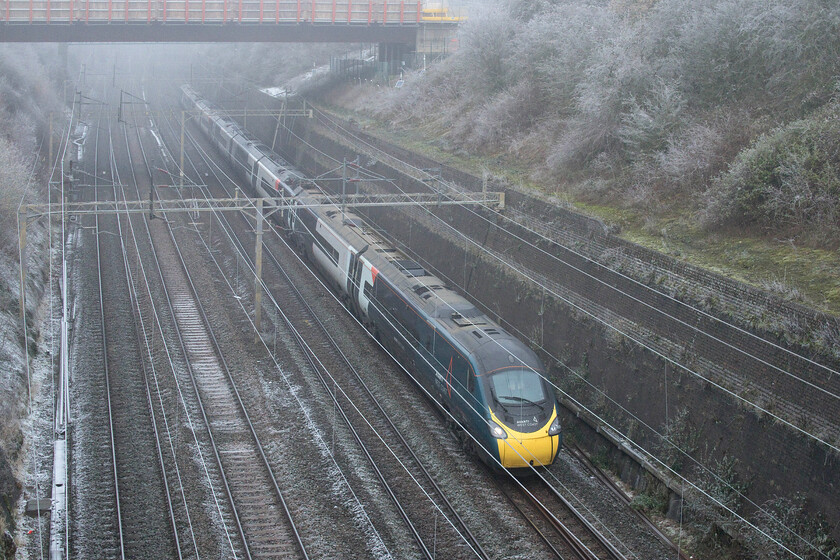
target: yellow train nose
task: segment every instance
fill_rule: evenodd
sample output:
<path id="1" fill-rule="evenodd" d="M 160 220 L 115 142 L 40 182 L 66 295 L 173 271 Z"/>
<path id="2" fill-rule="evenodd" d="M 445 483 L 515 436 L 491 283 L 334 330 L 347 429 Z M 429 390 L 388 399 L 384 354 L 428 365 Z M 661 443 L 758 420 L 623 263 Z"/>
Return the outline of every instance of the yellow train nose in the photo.
<path id="1" fill-rule="evenodd" d="M 494 421 L 500 425 L 508 433 L 508 438 L 497 440 L 500 462 L 504 468 L 523 468 L 531 466 L 547 466 L 551 464 L 556 456 L 560 443 L 560 435 L 548 436 L 548 430 L 554 418 L 554 414 L 543 427 L 533 433 L 521 433 L 513 430 L 501 423 L 493 414 Z"/>
<path id="2" fill-rule="evenodd" d="M 531 466 L 547 466 L 552 463 L 556 455 L 559 442 L 559 436 L 549 436 L 545 433 L 539 437 L 519 440 L 511 434 L 506 440 L 499 440 L 499 453 L 501 462 L 504 468 L 521 468 Z"/>

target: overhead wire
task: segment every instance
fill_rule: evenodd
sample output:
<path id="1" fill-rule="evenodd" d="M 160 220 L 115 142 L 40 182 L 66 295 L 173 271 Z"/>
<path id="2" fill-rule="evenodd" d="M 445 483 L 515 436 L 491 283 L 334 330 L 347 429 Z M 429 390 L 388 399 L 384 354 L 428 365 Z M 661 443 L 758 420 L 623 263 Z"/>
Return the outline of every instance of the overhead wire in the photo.
<path id="1" fill-rule="evenodd" d="M 469 435 L 475 442 L 477 445 L 481 446 L 482 444 L 471 434 L 469 432 L 463 425 L 461 425 L 459 420 L 453 416 L 450 412 L 446 411 L 447 414 L 451 417 L 453 421 L 457 423 L 463 431 Z M 445 408 L 445 404 L 441 403 L 423 387 L 421 385 L 421 387 L 428 397 L 438 404 L 439 407 Z M 506 442 L 506 446 L 507 444 L 511 449 L 513 451 L 526 463 L 528 462 L 529 458 L 523 457 L 521 455 L 517 450 L 511 447 L 509 442 Z M 414 378 L 414 374 L 413 373 L 406 370 L 406 372 L 410 377 Z M 467 404 L 467 405 L 475 409 L 476 408 L 476 404 L 468 403 Z M 383 309 L 382 309 L 383 314 L 387 314 L 390 318 L 390 314 L 387 310 Z M 393 326 L 395 321 L 396 321 L 392 316 L 389 320 Z M 395 356 L 391 355 L 392 358 L 399 363 L 399 361 Z M 582 500 L 581 500 L 575 496 L 575 498 L 578 502 L 582 504 Z M 598 521 L 602 526 L 606 528 L 606 525 L 602 522 Z M 389 350 L 388 350 L 383 347 L 383 348 L 389 355 L 391 354 Z M 419 385 L 420 383 L 415 377 L 415 382 Z M 335 295 L 330 292 L 330 295 L 335 299 Z M 528 490 L 523 487 L 523 490 L 529 493 L 530 494 Z M 411 342 L 411 341 L 405 338 L 406 342 L 412 343 Z M 475 397 L 475 396 L 471 394 L 470 395 L 473 399 L 474 401 Z M 281 238 L 280 238 L 285 245 L 286 241 Z M 405 367 L 401 364 L 400 365 L 405 371 Z M 321 191 L 325 194 L 329 194 L 325 192 L 327 191 Z M 458 396 L 463 399 L 464 397 L 461 395 Z M 354 316 L 354 320 L 359 321 Z M 629 546 L 628 548 L 625 544 L 624 546 L 629 550 Z M 241 166 L 241 164 L 242 163 L 236 162 L 237 163 Z M 462 382 L 458 381 L 459 385 Z M 498 466 L 501 466 L 500 462 Z M 326 289 L 327 289 L 325 285 L 324 287 Z M 320 282 L 320 279 L 317 280 Z M 533 498 L 537 499 L 539 501 L 536 497 Z M 252 271 L 253 273 L 253 269 L 252 267 Z M 498 460 L 496 460 L 497 462 L 498 464 Z M 425 356 L 424 359 L 426 359 Z M 381 347 L 381 342 L 380 345 Z"/>
<path id="2" fill-rule="evenodd" d="M 425 208 L 424 210 L 466 241 L 471 243 L 481 251 L 492 256 L 530 281 L 536 284 L 575 308 L 612 330 L 654 353 L 669 362 L 699 378 L 709 383 L 747 404 L 785 424 L 797 431 L 839 452 L 839 447 L 773 413 L 766 408 L 732 391 L 720 384 L 708 378 L 672 357 L 666 355 L 662 352 L 616 327 L 604 319 L 576 304 L 569 299 L 562 296 L 555 291 L 523 274 L 518 268 L 511 265 L 474 240 L 470 238 Z M 404 192 L 397 184 L 392 182 L 394 187 Z M 306 141 L 295 134 L 299 141 Z M 307 144 L 312 148 L 318 150 L 315 146 Z M 830 392 L 829 394 L 834 397 L 840 398 Z M 327 157 L 332 157 L 327 154 L 320 152 Z"/>
<path id="3" fill-rule="evenodd" d="M 343 387 L 328 368 L 321 362 L 319 358 L 283 311 L 279 303 L 274 298 L 266 284 L 262 281 L 261 287 L 266 293 L 273 306 L 283 319 L 287 326 L 295 335 L 299 342 L 314 358 L 320 367 L 330 379 L 345 398 L 391 454 L 441 515 L 452 527 L 468 547 L 472 548 L 472 546 L 439 505 L 428 493 L 393 448 L 389 445 L 360 408 L 345 391 Z M 239 256 L 248 267 L 250 272 L 255 273 L 254 267 L 244 250 L 225 226 L 225 232 L 231 244 L 236 250 Z M 219 168 L 220 172 L 234 185 L 239 184 L 230 178 Z M 204 156 L 207 163 L 211 163 L 218 168 L 217 163 Z M 203 151 L 191 136 L 191 140 L 202 153 Z M 216 216 L 221 223 L 223 218 Z M 474 553 L 478 556 L 478 552 L 473 549 Z M 245 307 L 240 300 L 239 305 Z M 253 322 L 248 315 L 250 321 L 255 328 Z M 211 256 L 212 260 L 216 261 L 215 257 Z M 236 293 L 232 285 L 231 290 Z M 204 196 L 210 196 L 206 192 Z M 206 244 L 202 238 L 202 242 Z"/>
<path id="4" fill-rule="evenodd" d="M 296 134 L 292 130 L 287 127 L 287 129 L 291 135 L 294 135 L 298 140 L 303 142 L 305 143 L 311 148 L 318 151 L 320 154 L 338 163 L 338 160 L 318 149 L 318 148 L 307 142 Z M 692 371 L 676 361 L 677 360 L 670 359 L 665 356 L 659 352 L 656 351 L 651 349 L 653 351 L 668 361 L 679 367 L 687 369 L 689 372 L 693 372 Z M 711 474 L 716 477 L 719 478 L 711 469 L 709 469 L 700 463 L 696 461 L 696 460 L 681 449 L 680 450 L 681 452 L 686 455 L 690 457 L 689 458 Z M 617 329 L 611 325 L 605 323 L 605 325 L 611 328 L 612 328 L 621 334 L 627 336 L 626 334 Z M 805 539 L 798 535 L 794 532 L 794 535 L 803 540 L 803 542 L 806 542 L 809 546 L 813 547 L 812 543 L 808 543 Z M 558 362 L 571 371 L 573 371 L 578 376 L 577 372 L 576 372 L 558 360 Z M 583 312 L 588 314 L 594 318 L 596 319 L 598 318 L 588 313 L 583 309 L 578 307 L 579 310 Z M 549 380 L 549 382 L 551 382 L 553 386 L 559 390 L 561 390 L 558 386 Z M 769 537 L 769 535 L 768 535 L 762 531 L 760 531 L 757 527 L 753 526 L 755 529 Z M 587 410 L 591 413 L 596 417 L 598 417 L 598 415 L 594 413 L 587 408 Z M 643 449 L 643 447 L 637 443 L 633 442 L 634 444 L 635 445 L 642 449 Z M 633 340 L 638 343 L 640 343 L 641 342 L 636 340 L 632 337 L 628 336 L 631 340 Z M 672 443 L 668 438 L 664 438 L 667 442 L 673 445 L 673 441 Z M 777 541 L 773 541 L 778 545 L 782 546 L 784 549 L 784 545 L 783 545 Z M 455 229 L 456 233 L 457 233 L 466 238 L 466 236 L 465 236 L 456 230 Z M 467 240 L 477 245 L 473 240 L 467 238 Z M 394 183 L 392 183 L 395 187 L 399 189 L 399 186 Z M 687 481 L 691 485 L 696 487 L 695 485 L 690 482 L 692 481 Z M 707 494 L 706 493 L 707 497 L 714 499 L 713 497 Z M 785 527 L 788 530 L 792 532 L 791 528 Z M 743 520 L 749 524 L 751 524 L 748 520 Z M 450 224 L 446 224 L 446 226 L 451 228 Z M 721 479 L 720 482 L 723 482 L 725 484 L 727 483 Z M 487 250 L 482 247 L 479 246 L 482 250 Z M 610 400 L 616 404 L 614 400 L 610 398 Z M 619 430 L 615 430 L 619 433 L 623 433 Z M 548 289 L 545 285 L 541 287 Z M 772 516 L 770 516 L 771 519 L 776 519 Z M 744 498 L 748 500 L 749 499 L 742 495 Z M 423 209 L 427 212 L 430 212 L 426 209 Z M 784 422 L 783 418 L 779 420 Z M 554 293 L 553 291 L 549 289 L 552 293 Z M 702 377 L 701 375 L 701 379 L 706 379 Z M 730 487 L 732 485 L 726 484 Z M 606 425 L 610 424 L 605 422 Z M 630 441 L 632 441 L 628 438 L 626 438 Z M 734 512 L 730 512 L 734 514 L 736 513 Z M 658 432 L 653 431 L 657 434 Z M 625 407 L 621 407 L 622 409 Z M 764 411 L 764 409 L 761 410 Z M 663 466 L 665 466 L 664 463 Z M 562 300 L 562 295 L 561 298 Z M 769 415 L 769 410 L 768 413 Z M 722 505 L 724 504 L 719 504 Z"/>
<path id="5" fill-rule="evenodd" d="M 610 401 L 618 406 L 630 415 L 647 427 L 654 433 L 660 436 L 666 442 L 676 448 L 678 451 L 711 475 L 721 483 L 736 491 L 743 499 L 754 506 L 760 511 L 767 512 L 724 480 L 716 473 L 698 461 L 668 438 L 659 433 L 640 419 L 631 413 L 601 390 L 593 385 L 576 371 L 568 366 L 549 352 L 543 348 L 546 353 L 556 359 L 558 363 L 586 382 L 590 386 L 606 396 Z M 635 441 L 629 438 L 618 429 L 602 418 L 596 413 L 575 399 L 550 380 L 547 379 L 556 389 L 568 397 L 573 402 L 589 413 L 603 422 L 617 433 L 621 434 L 627 441 L 631 441 L 634 445 L 640 449 L 645 449 L 642 445 Z M 792 533 L 810 547 L 815 549 L 814 545 L 796 533 L 790 528 L 783 525 L 784 529 Z M 651 454 L 646 453 L 658 462 L 676 474 L 673 470 Z M 713 499 L 721 505 L 724 505 L 710 495 L 704 492 L 706 496 Z M 768 513 L 768 518 L 778 522 L 778 520 L 773 516 Z M 408 250 L 404 244 L 400 244 L 404 250 Z M 692 487 L 698 488 L 688 480 Z M 778 541 L 773 541 L 777 544 L 783 547 Z M 758 531 L 767 536 L 763 531 Z M 520 332 L 521 335 L 528 336 Z M 729 511 L 734 514 L 736 512 Z"/>
<path id="6" fill-rule="evenodd" d="M 833 375 L 840 375 L 838 371 L 813 359 L 758 335 L 737 325 L 697 307 L 670 294 L 658 290 L 600 261 L 582 253 L 573 247 L 559 242 L 503 214 L 494 213 L 505 221 L 527 230 L 528 232 L 561 248 L 590 263 L 642 288 L 699 314 L 706 318 L 731 328 L 746 336 L 753 338 L 775 349 L 802 360 Z M 506 230 L 507 233 L 526 243 L 547 256 L 605 286 L 689 328 L 788 376 L 821 390 L 822 389 L 788 371 L 746 351 L 676 317 L 610 284 L 548 252 L 514 233 Z M 344 134 L 353 138 L 356 142 L 365 144 L 369 148 L 396 160 L 402 165 L 408 167 L 430 179 L 436 179 L 453 192 L 459 192 L 463 190 L 455 187 L 451 181 L 444 181 L 433 176 L 425 170 L 403 161 L 372 145 L 332 120 L 330 116 L 318 109 L 313 109 L 332 123 Z M 487 217 L 479 214 L 470 208 L 465 208 L 483 221 L 490 223 Z M 832 397 L 840 399 L 840 395 L 828 392 Z M 486 210 L 493 211 L 486 206 L 478 203 Z"/>
<path id="7" fill-rule="evenodd" d="M 319 152 L 320 152 L 327 157 L 331 158 L 332 159 L 337 163 L 338 163 L 338 160 L 336 158 L 332 158 L 332 157 L 326 154 L 325 154 L 319 150 Z M 679 367 L 683 367 L 682 364 L 680 364 L 673 360 L 668 360 L 670 361 Z M 289 127 L 286 127 L 290 134 L 294 134 L 294 132 L 290 129 L 287 128 Z M 704 469 L 708 470 L 710 470 L 705 467 L 703 467 Z M 566 367 L 564 363 L 563 366 L 568 368 L 568 366 L 567 365 Z M 313 146 L 312 146 L 313 148 L 315 147 Z M 316 150 L 318 149 L 316 148 L 315 148 Z M 620 430 L 619 433 L 621 433 Z M 559 386 L 558 389 L 559 391 Z M 295 136 L 297 136 L 296 134 Z M 398 186 L 397 188 L 399 188 Z M 660 353 L 659 355 L 661 355 Z M 310 145 L 311 147 L 311 144 Z M 556 385 L 555 386 L 556 388 Z M 667 442 L 667 439 L 666 440 Z"/>

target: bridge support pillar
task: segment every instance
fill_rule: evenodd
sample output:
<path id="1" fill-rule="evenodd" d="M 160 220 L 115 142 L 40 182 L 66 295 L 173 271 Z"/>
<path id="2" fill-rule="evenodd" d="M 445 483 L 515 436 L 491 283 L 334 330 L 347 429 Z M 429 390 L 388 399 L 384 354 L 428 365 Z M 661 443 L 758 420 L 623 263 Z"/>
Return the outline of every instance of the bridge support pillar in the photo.
<path id="1" fill-rule="evenodd" d="M 388 74 L 398 74 L 401 70 L 407 54 L 410 50 L 410 46 L 403 43 L 379 43 L 377 62 L 388 63 Z"/>
<path id="2" fill-rule="evenodd" d="M 68 71 L 68 43 L 64 42 L 58 43 L 58 61 L 62 75 L 67 75 Z"/>

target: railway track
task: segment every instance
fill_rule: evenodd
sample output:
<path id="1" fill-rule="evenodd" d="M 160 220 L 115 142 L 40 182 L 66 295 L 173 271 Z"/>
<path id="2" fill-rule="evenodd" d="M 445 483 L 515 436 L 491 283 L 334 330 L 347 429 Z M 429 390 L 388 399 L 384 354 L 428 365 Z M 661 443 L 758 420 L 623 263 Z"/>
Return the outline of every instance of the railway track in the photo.
<path id="1" fill-rule="evenodd" d="M 541 475 L 514 479 L 496 479 L 500 490 L 515 508 L 527 521 L 555 556 L 559 558 L 568 558 L 568 553 L 581 560 L 624 560 L 625 558 L 599 530 L 582 515 L 546 480 Z"/>
<path id="2" fill-rule="evenodd" d="M 328 374 L 328 379 L 322 379 L 325 388 L 339 404 L 340 397 L 347 396 L 354 402 L 364 402 L 370 409 L 379 407 L 378 401 L 369 390 L 330 335 L 329 331 L 319 319 L 289 276 L 281 262 L 286 263 L 294 260 L 294 256 L 288 251 L 278 258 L 270 248 L 264 253 L 277 274 L 267 273 L 266 277 L 274 281 L 266 281 L 274 300 L 283 302 L 284 316 L 306 319 L 296 321 L 292 329 L 300 341 L 327 339 L 331 343 L 326 347 L 320 345 L 318 363 L 313 362 L 313 368 L 318 370 L 318 364 Z M 610 542 L 603 538 L 597 530 L 574 510 L 557 492 L 549 487 L 553 501 L 563 503 L 562 510 L 571 510 L 572 515 L 566 520 L 566 525 L 558 521 L 551 510 L 546 510 L 537 500 L 531 505 L 542 513 L 557 533 L 564 535 L 566 550 L 576 550 L 582 558 L 624 558 Z M 346 395 L 345 388 L 341 393 L 331 390 L 328 382 L 336 380 L 330 373 L 348 367 L 352 378 L 358 381 L 365 394 L 354 392 L 354 396 Z M 252 239 L 235 238 L 234 230 L 243 231 L 251 228 L 231 228 L 231 237 L 238 246 L 239 254 L 249 254 L 246 248 L 251 245 Z M 587 536 L 583 542 L 566 528 L 570 523 L 569 519 L 575 519 L 575 531 L 581 531 Z M 550 538 L 545 541 L 550 550 L 557 551 Z M 474 553 L 483 557 L 487 554 L 477 546 Z M 407 454 L 413 454 L 409 445 L 402 440 Z M 387 414 L 380 408 L 381 416 L 387 420 Z M 284 279 L 283 283 L 277 284 L 277 279 Z M 477 544 L 471 535 L 470 542 Z M 433 478 L 425 473 L 433 484 Z M 380 428 L 376 433 L 382 433 Z"/>
<path id="3" fill-rule="evenodd" d="M 172 318 L 178 345 L 185 359 L 187 373 L 205 429 L 217 470 L 212 485 L 223 490 L 229 507 L 220 511 L 222 526 L 232 528 L 228 536 L 231 547 L 230 554 L 236 558 L 308 558 L 305 547 L 256 431 L 220 347 L 176 240 L 167 224 L 166 231 L 150 231 L 155 270 L 161 279 L 167 309 Z M 145 167 L 151 177 L 151 170 L 143 149 Z"/>
<path id="4" fill-rule="evenodd" d="M 98 544 L 105 558 L 124 558 L 124 541 L 120 509 L 118 467 L 116 461 L 115 434 L 116 428 L 113 420 L 110 382 L 108 336 L 105 318 L 119 305 L 113 300 L 106 301 L 105 285 L 102 276 L 102 257 L 105 225 L 96 216 L 89 222 L 75 227 L 72 234 L 79 251 L 83 251 L 81 245 L 90 243 L 92 249 L 83 252 L 82 257 L 92 260 L 93 275 L 74 274 L 74 282 L 93 299 L 93 305 L 80 305 L 75 310 L 75 322 L 81 328 L 73 330 L 74 339 L 87 345 L 88 351 L 82 356 L 75 356 L 75 370 L 82 368 L 90 374 L 78 377 L 74 387 L 78 392 L 71 400 L 76 416 L 86 417 L 86 423 L 71 427 L 71 450 L 79 459 L 74 464 L 70 475 L 82 484 L 90 486 L 89 491 L 81 496 L 72 486 L 70 520 L 70 550 L 83 555 L 97 546 L 76 520 L 92 519 L 104 529 Z M 95 199 L 99 196 L 98 183 L 101 151 L 108 153 L 107 148 L 100 150 L 100 127 L 94 129 L 92 157 L 84 161 L 85 172 L 94 179 L 92 188 L 75 194 L 82 199 Z M 97 122 L 103 117 L 101 109 L 93 116 Z M 100 503 L 100 509 L 94 513 L 91 509 L 95 503 Z"/>
<path id="5" fill-rule="evenodd" d="M 163 501 L 165 493 L 159 463 L 147 459 L 157 456 L 158 441 L 150 419 L 150 396 L 144 373 L 140 339 L 135 334 L 135 302 L 128 287 L 130 283 L 129 258 L 122 237 L 122 222 L 118 216 L 96 216 L 74 229 L 73 234 L 79 256 L 87 264 L 74 273 L 80 303 L 92 300 L 93 305 L 76 306 L 78 332 L 74 347 L 86 349 L 74 358 L 74 402 L 79 420 L 71 430 L 72 473 L 69 550 L 72 556 L 107 558 L 143 557 L 176 557 L 171 543 L 171 518 L 164 507 L 149 511 L 145 506 L 150 501 Z M 102 104 L 93 115 L 94 145 L 80 172 L 93 184 L 74 188 L 73 197 L 87 199 L 115 199 L 118 195 L 118 170 L 114 156 L 110 122 Z M 108 93 L 103 86 L 102 99 Z"/>
<path id="6" fill-rule="evenodd" d="M 250 396 L 237 388 L 243 372 L 232 373 L 226 362 L 226 343 L 211 324 L 203 285 L 192 278 L 197 257 L 193 248 L 181 249 L 184 241 L 196 242 L 197 226 L 181 227 L 141 217 L 107 217 L 76 233 L 81 236 L 91 232 L 101 259 L 97 267 L 100 300 L 101 352 L 84 358 L 103 361 L 108 372 L 94 394 L 110 397 L 109 445 L 95 445 L 100 468 L 78 477 L 92 493 L 84 497 L 86 526 L 74 529 L 74 554 L 80 557 L 308 558 L 304 539 L 313 539 L 310 528 L 299 530 L 294 519 L 302 507 L 286 505 L 277 454 L 261 446 L 274 420 L 261 411 L 249 418 Z M 486 512 L 463 500 L 466 491 L 442 484 L 440 463 L 427 465 L 426 450 L 406 428 L 407 422 L 385 404 L 379 386 L 369 386 L 372 378 L 333 336 L 335 315 L 313 307 L 313 293 L 323 289 L 310 278 L 302 290 L 294 252 L 277 239 L 266 240 L 266 287 L 274 302 L 265 302 L 266 317 L 275 314 L 274 330 L 288 338 L 308 364 L 307 371 L 318 378 L 318 394 L 332 405 L 337 422 L 323 422 L 330 412 L 318 414 L 320 429 L 341 442 L 331 455 L 341 472 L 376 473 L 376 484 L 356 474 L 362 511 L 374 494 L 388 495 L 392 510 L 378 503 L 370 510 L 372 532 L 383 530 L 388 546 L 400 539 L 414 540 L 413 548 L 397 548 L 396 556 L 478 558 L 499 557 L 499 545 L 486 546 L 492 527 L 472 533 Z M 108 159 L 107 167 L 93 163 L 94 188 L 83 192 L 94 197 L 143 198 L 139 186 L 152 174 L 139 125 L 135 140 L 124 127 L 125 150 L 132 176 L 117 164 L 117 150 L 111 137 L 92 153 Z M 217 237 L 228 236 L 240 264 L 253 252 L 253 238 L 247 228 L 219 216 Z M 433 441 L 451 455 L 463 453 L 453 437 L 449 442 Z M 278 357 L 264 331 L 262 343 L 275 363 Z M 204 261 L 215 261 L 229 280 L 233 272 L 211 254 Z M 401 529 L 393 529 L 389 511 L 399 511 Z M 201 537 L 200 522 L 221 531 Z M 97 134 L 113 129 L 110 123 L 93 127 Z M 100 483 L 110 476 L 114 480 L 113 491 Z M 91 515 L 92 506 L 114 502 Z M 275 301 L 283 301 L 283 313 L 274 310 Z M 357 462 L 363 455 L 368 463 L 364 471 Z M 410 534 L 389 540 L 388 532 Z M 202 496 L 216 502 L 211 512 Z M 202 420 L 203 428 L 182 417 Z M 242 277 L 254 273 L 242 264 Z M 170 143 L 176 131 L 166 128 Z M 214 162 L 207 159 L 202 165 L 212 169 Z M 160 379 L 170 372 L 174 382 Z M 240 295 L 248 290 L 238 281 Z M 214 300 L 215 314 L 223 305 Z M 105 423 L 94 430 L 105 433 Z M 208 452 L 199 460 L 193 455 Z M 216 540 L 215 548 L 205 541 Z"/>
<path id="7" fill-rule="evenodd" d="M 402 435 L 385 408 L 379 408 L 380 395 L 366 387 L 366 376 L 359 373 L 329 332 L 334 328 L 330 314 L 312 308 L 312 286 L 302 292 L 288 265 L 296 259 L 291 250 L 275 240 L 266 243 L 268 266 L 266 287 L 275 300 L 282 301 L 287 322 L 278 320 L 274 327 L 293 341 L 309 364 L 309 370 L 318 374 L 321 394 L 326 395 L 346 425 L 321 426 L 324 431 L 348 442 L 355 432 L 359 439 L 357 455 L 367 455 L 370 472 L 379 471 L 381 492 L 389 494 L 395 510 L 402 510 L 404 532 L 413 534 L 416 545 L 412 554 L 425 557 L 497 557 L 497 550 L 484 551 L 482 537 L 472 536 L 469 520 L 460 519 L 458 503 L 448 499 L 449 489 L 438 487 L 439 472 L 430 474 L 417 454 L 409 460 L 414 443 Z M 271 471 L 271 462 L 258 447 L 258 428 L 236 409 L 244 407 L 201 302 L 201 289 L 192 284 L 186 257 L 176 247 L 189 236 L 195 242 L 195 224 L 188 227 L 156 227 L 147 233 L 156 253 L 152 267 L 169 288 L 160 311 L 168 310 L 185 368 L 193 394 L 183 406 L 189 410 L 205 410 L 195 415 L 205 417 L 206 438 L 215 442 L 215 468 L 211 469 L 206 483 L 214 489 L 227 487 L 225 505 L 219 506 L 220 525 L 230 528 L 233 542 L 225 557 L 288 557 L 295 552 L 279 546 L 271 529 L 282 507 L 266 498 L 265 488 L 281 488 Z M 235 236 L 234 231 L 251 229 L 219 219 L 218 237 L 229 236 L 235 252 L 244 259 L 252 252 L 253 236 Z M 184 531 L 184 508 L 171 505 L 176 537 Z M 333 458 L 345 461 L 343 469 L 357 469 L 350 454 L 336 451 Z M 264 475 L 255 470 L 253 458 L 262 453 L 267 469 Z M 159 463 L 169 465 L 161 470 L 172 472 L 172 457 L 159 459 Z M 263 331 L 263 342 L 267 350 L 271 342 Z M 140 321 L 152 322 L 146 309 Z M 171 441 L 159 441 L 160 449 L 171 445 Z M 236 508 L 244 505 L 250 510 L 240 514 Z M 254 273 L 242 266 L 243 277 Z M 275 311 L 266 303 L 267 317 Z M 204 167 L 212 169 L 213 162 L 205 160 Z M 242 477 L 228 476 L 230 472 L 244 473 Z M 151 176 L 147 157 L 143 165 Z M 160 345 L 149 351 L 159 355 Z M 550 541 L 544 548 L 550 551 L 554 546 Z M 173 335 L 161 328 L 161 336 Z M 171 140 L 174 130 L 163 135 Z M 211 401 L 214 412 L 207 413 Z M 224 273 L 225 264 L 217 263 Z"/>
<path id="8" fill-rule="evenodd" d="M 181 333 L 174 318 L 184 310 L 181 302 L 169 309 L 169 297 L 163 289 L 163 267 L 155 257 L 154 246 L 165 247 L 174 242 L 166 220 L 153 221 L 150 230 L 143 216 L 128 221 L 141 228 L 139 233 L 132 231 L 138 254 L 149 255 L 146 267 L 139 261 L 138 294 L 144 300 L 141 321 L 145 326 L 144 335 L 149 341 L 151 360 L 165 376 L 167 369 L 172 371 L 169 380 L 153 375 L 157 400 L 155 408 L 163 424 L 161 431 L 168 431 L 166 471 L 173 473 L 172 479 L 185 478 L 188 482 L 185 489 L 174 488 L 172 495 L 182 502 L 178 508 L 176 533 L 181 533 L 187 557 L 240 558 L 295 557 L 283 549 L 267 547 L 261 542 L 247 551 L 248 542 L 237 534 L 236 517 L 240 518 L 245 536 L 271 532 L 273 541 L 280 540 L 275 529 L 279 520 L 277 516 L 247 517 L 234 511 L 236 504 L 229 497 L 218 495 L 217 491 L 228 484 L 244 489 L 239 500 L 246 508 L 255 509 L 266 493 L 270 494 L 270 486 L 252 476 L 231 476 L 213 463 L 214 452 L 205 434 L 211 433 L 201 426 L 201 405 L 189 374 L 191 357 L 181 345 Z M 333 518 L 343 516 L 334 510 L 333 500 L 342 494 L 335 489 L 335 477 L 310 487 L 314 479 L 329 475 L 318 468 L 321 448 L 317 444 L 318 435 L 308 431 L 299 409 L 291 424 L 281 431 L 276 428 L 276 416 L 285 414 L 283 406 L 266 411 L 265 404 L 257 398 L 257 418 L 251 424 L 272 447 L 269 453 L 273 468 L 285 477 L 285 488 L 290 488 L 299 501 L 304 494 L 312 497 L 306 502 L 297 504 L 291 513 L 309 518 L 309 526 L 299 535 L 322 545 L 329 542 L 334 531 L 348 533 L 343 527 L 355 528 L 350 521 L 326 531 L 312 530 L 310 512 L 328 510 Z M 214 326 L 210 333 L 217 351 L 221 363 L 231 352 L 238 366 L 246 353 L 232 334 L 231 324 L 223 325 L 221 337 Z M 137 134 L 137 140 L 126 138 L 127 152 L 134 153 L 136 161 L 149 161 L 142 149 L 143 139 L 149 140 L 144 125 L 125 127 Z M 242 460 L 243 448 L 234 443 L 219 461 L 234 471 L 249 473 Z M 262 358 L 250 358 L 252 368 L 238 369 L 236 374 L 252 398 L 256 371 Z M 281 434 L 294 440 L 293 454 L 302 453 L 307 462 L 284 463 L 285 448 L 278 443 Z M 213 292 L 213 279 L 204 275 L 201 284 L 190 288 L 191 294 Z M 363 550 L 354 534 L 338 545 L 338 550 Z M 145 189 L 150 187 L 148 164 L 143 163 L 136 182 Z M 305 473 L 313 474 L 304 486 L 288 481 L 289 467 L 292 474 Z M 220 310 L 225 307 L 223 300 L 212 298 L 210 308 L 218 324 Z M 211 427 L 230 431 L 231 423 L 222 417 L 218 423 L 208 414 Z M 215 406 L 212 400 L 214 388 L 210 387 L 205 396 L 205 410 Z M 207 315 L 201 307 L 202 302 L 197 299 L 193 302 L 205 320 Z M 206 262 L 191 272 L 203 272 Z M 229 409 L 231 400 L 227 398 L 222 407 Z M 178 261 L 172 268 L 183 269 L 184 265 Z M 181 261 L 182 255 L 169 255 L 174 260 Z M 297 397 L 295 387 L 289 387 L 289 393 Z M 324 514 L 318 520 L 330 518 Z"/>

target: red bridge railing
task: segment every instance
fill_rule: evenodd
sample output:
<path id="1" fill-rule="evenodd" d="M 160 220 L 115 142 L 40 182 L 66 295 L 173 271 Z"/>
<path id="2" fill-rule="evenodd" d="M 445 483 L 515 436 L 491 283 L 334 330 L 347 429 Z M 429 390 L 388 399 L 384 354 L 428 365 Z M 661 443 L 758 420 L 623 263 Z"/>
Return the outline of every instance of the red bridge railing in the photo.
<path id="1" fill-rule="evenodd" d="M 285 23 L 414 25 L 421 22 L 422 12 L 421 2 L 390 1 L 332 0 L 40 0 L 0 0 L 0 23 L 50 23 L 57 24 L 80 23 L 250 23 Z"/>

